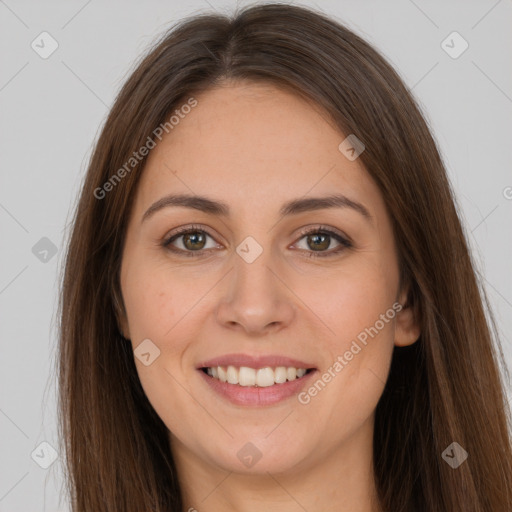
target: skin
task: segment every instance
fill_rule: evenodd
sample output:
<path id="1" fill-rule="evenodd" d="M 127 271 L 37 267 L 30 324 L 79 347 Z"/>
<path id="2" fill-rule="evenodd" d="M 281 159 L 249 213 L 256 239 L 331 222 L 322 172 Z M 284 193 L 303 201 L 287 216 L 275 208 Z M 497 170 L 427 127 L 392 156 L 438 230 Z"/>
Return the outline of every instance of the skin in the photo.
<path id="1" fill-rule="evenodd" d="M 147 337 L 160 349 L 160 356 L 148 367 L 135 358 L 140 381 L 151 404 L 167 426 L 187 510 L 246 512 L 260 510 L 287 512 L 305 510 L 372 512 L 381 510 L 375 501 L 372 453 L 374 413 L 386 381 L 394 345 L 411 345 L 420 333 L 409 308 L 402 309 L 308 404 L 301 404 L 295 396 L 277 404 L 263 407 L 235 406 L 208 388 L 195 366 L 201 361 L 233 352 L 252 354 L 281 354 L 312 363 L 321 374 L 349 349 L 359 333 L 371 326 L 396 302 L 405 304 L 407 290 L 399 290 L 398 258 L 390 220 L 381 193 L 358 158 L 350 162 L 337 146 L 346 138 L 317 106 L 281 88 L 248 82 L 229 82 L 196 96 L 198 103 L 151 152 L 132 207 L 122 259 L 121 286 L 127 316 L 120 319 L 120 328 L 135 348 Z M 322 197 L 339 192 L 364 205 L 372 216 L 371 222 L 352 208 L 331 208 L 280 217 L 278 211 L 284 202 L 306 196 Z M 144 212 L 156 201 L 170 193 L 197 194 L 228 203 L 232 216 L 224 218 L 184 207 L 164 207 L 141 223 Z M 177 228 L 197 224 L 209 232 L 204 245 L 185 246 L 183 235 L 174 241 L 172 246 L 183 251 L 204 247 L 202 258 L 172 253 L 162 245 Z M 307 257 L 312 253 L 331 253 L 341 245 L 331 236 L 319 251 L 300 230 L 322 226 L 342 232 L 354 245 L 330 257 Z M 250 235 L 264 250 L 250 265 L 236 253 L 237 246 Z M 236 453 L 250 441 L 260 450 L 262 458 L 249 469 L 241 463 Z"/>

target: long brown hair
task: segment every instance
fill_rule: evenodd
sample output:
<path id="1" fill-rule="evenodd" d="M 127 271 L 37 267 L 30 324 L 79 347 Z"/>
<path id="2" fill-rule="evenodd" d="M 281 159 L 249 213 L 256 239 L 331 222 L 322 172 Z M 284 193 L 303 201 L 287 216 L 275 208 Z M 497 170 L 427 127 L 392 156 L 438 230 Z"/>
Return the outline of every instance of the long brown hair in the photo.
<path id="1" fill-rule="evenodd" d="M 67 486 L 74 512 L 181 511 L 183 505 L 177 472 L 169 445 L 167 428 L 149 403 L 138 380 L 131 343 L 120 335 L 117 319 L 125 313 L 118 278 L 128 217 L 146 157 L 127 171 L 126 163 L 175 109 L 195 95 L 227 80 L 261 81 L 288 88 L 323 107 L 344 135 L 355 134 L 367 147 L 359 158 L 379 187 L 391 217 L 400 260 L 402 283 L 410 286 L 408 306 L 413 307 L 421 326 L 421 338 L 408 348 L 395 348 L 388 381 L 376 411 L 374 441 L 375 476 L 382 510 L 397 512 L 504 512 L 512 510 L 512 458 L 510 416 L 500 369 L 508 375 L 486 294 L 480 286 L 442 159 L 417 103 L 396 72 L 374 48 L 342 24 L 312 10 L 291 5 L 269 4 L 246 8 L 229 17 L 215 14 L 190 17 L 171 29 L 138 64 L 117 97 L 96 144 L 80 194 L 68 245 L 59 306 L 60 329 L 59 362 L 59 431 L 66 457 Z M 442 454 L 455 441 L 469 454 L 466 461 L 454 469 Z"/>

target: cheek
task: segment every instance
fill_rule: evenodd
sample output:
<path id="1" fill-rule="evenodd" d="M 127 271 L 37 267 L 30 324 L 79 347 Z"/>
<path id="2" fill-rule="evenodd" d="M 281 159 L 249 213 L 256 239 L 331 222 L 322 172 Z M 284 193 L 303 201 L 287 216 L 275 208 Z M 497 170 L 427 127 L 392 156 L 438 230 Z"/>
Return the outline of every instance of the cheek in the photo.
<path id="1" fill-rule="evenodd" d="M 139 265 L 136 270 L 131 272 L 127 271 L 127 276 L 124 282 L 123 292 L 127 313 L 129 328 L 134 342 L 147 338 L 158 340 L 164 340 L 172 330 L 179 327 L 179 323 L 192 309 L 204 292 L 203 280 L 180 277 L 180 273 L 173 270 L 164 265 L 144 266 Z M 196 307 L 201 307 L 198 303 Z"/>
<path id="2" fill-rule="evenodd" d="M 324 361 L 325 365 L 316 385 L 312 386 L 303 397 L 303 403 L 312 403 L 314 408 L 325 408 L 338 418 L 335 424 L 343 424 L 348 428 L 354 427 L 369 416 L 380 398 L 386 381 L 394 345 L 394 320 L 396 313 L 393 307 L 395 300 L 396 283 L 392 281 L 392 271 L 382 272 L 377 264 L 348 268 L 341 272 L 334 273 L 328 278 L 317 281 L 314 287 L 310 284 L 306 302 L 308 306 L 321 323 L 323 335 L 319 336 L 322 350 L 327 356 Z M 296 294 L 306 297 L 306 288 L 301 288 Z M 346 419 L 347 411 L 351 411 L 352 419 Z"/>
<path id="3" fill-rule="evenodd" d="M 303 277 L 292 284 L 294 291 L 306 305 L 322 332 L 329 341 L 328 346 L 332 349 L 342 349 L 360 333 L 374 325 L 379 320 L 381 315 L 391 308 L 395 300 L 396 288 L 392 269 L 382 270 L 379 266 L 369 263 L 363 264 L 356 264 L 308 278 Z M 382 327 L 379 321 L 379 331 L 388 338 L 391 330 L 391 322 L 387 322 Z"/>
<path id="4" fill-rule="evenodd" d="M 190 402 L 189 395 L 182 390 L 186 380 L 183 376 L 181 366 L 187 357 L 190 338 L 194 336 L 189 329 L 193 315 L 187 315 L 202 296 L 199 289 L 199 280 L 192 281 L 195 285 L 191 287 L 189 279 L 179 278 L 177 273 L 162 265 L 146 266 L 131 264 L 125 275 L 123 291 L 132 344 L 132 348 L 135 352 L 135 363 L 140 382 L 146 396 L 157 413 L 168 427 L 180 432 L 181 422 L 176 421 L 175 410 L 181 410 L 185 416 L 193 412 L 194 404 Z M 137 356 L 137 347 L 147 338 L 155 344 L 159 351 L 157 356 L 154 348 L 150 347 L 152 362 L 146 366 Z M 194 311 L 201 305 L 196 304 Z"/>

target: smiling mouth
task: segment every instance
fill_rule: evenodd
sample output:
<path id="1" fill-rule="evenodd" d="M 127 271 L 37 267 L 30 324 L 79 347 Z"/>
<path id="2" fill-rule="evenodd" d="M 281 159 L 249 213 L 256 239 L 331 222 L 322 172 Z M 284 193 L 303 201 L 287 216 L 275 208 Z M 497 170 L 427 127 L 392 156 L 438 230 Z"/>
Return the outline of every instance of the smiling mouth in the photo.
<path id="1" fill-rule="evenodd" d="M 314 368 L 300 368 L 279 366 L 277 367 L 267 367 L 256 369 L 244 366 L 238 367 L 231 366 L 225 366 L 203 367 L 199 369 L 212 378 L 228 384 L 237 385 L 241 387 L 268 387 L 285 383 L 300 379 L 315 370 Z"/>

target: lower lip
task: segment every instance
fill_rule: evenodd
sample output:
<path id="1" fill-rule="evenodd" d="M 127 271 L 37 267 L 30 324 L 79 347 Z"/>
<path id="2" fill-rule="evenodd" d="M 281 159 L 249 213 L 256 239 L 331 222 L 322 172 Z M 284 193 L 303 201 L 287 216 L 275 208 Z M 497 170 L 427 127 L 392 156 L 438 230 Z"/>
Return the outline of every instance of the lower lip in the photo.
<path id="1" fill-rule="evenodd" d="M 226 398 L 233 404 L 245 406 L 263 406 L 275 404 L 291 397 L 299 393 L 311 379 L 314 374 L 316 374 L 316 370 L 311 371 L 300 378 L 280 384 L 264 387 L 245 387 L 221 381 L 208 375 L 203 371 L 199 369 L 200 374 L 213 391 Z"/>

